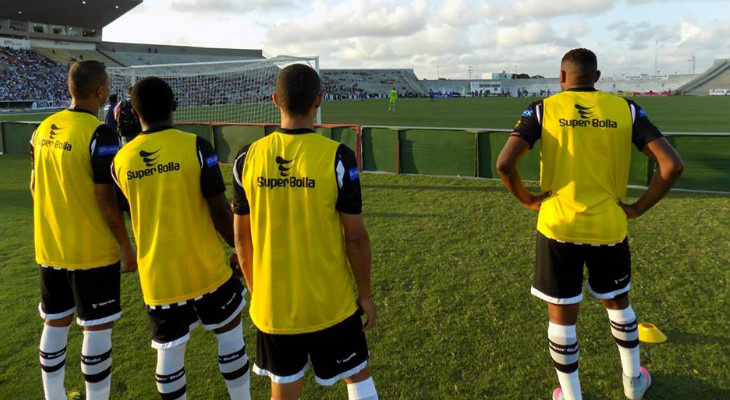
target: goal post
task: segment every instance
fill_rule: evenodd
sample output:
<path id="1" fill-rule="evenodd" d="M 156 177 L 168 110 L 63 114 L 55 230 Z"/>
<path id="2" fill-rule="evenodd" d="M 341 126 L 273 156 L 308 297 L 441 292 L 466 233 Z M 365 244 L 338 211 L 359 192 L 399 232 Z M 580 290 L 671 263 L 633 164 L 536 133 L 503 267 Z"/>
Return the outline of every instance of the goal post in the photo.
<path id="1" fill-rule="evenodd" d="M 144 77 L 154 76 L 164 79 L 172 88 L 178 107 L 173 117 L 176 123 L 194 122 L 199 123 L 258 123 L 275 124 L 280 122 L 279 112 L 270 98 L 274 92 L 276 76 L 280 70 L 291 64 L 307 64 L 319 73 L 319 57 L 299 57 L 283 55 L 266 59 L 197 63 L 153 65 L 107 68 L 111 79 L 111 93 L 116 94 L 121 98 L 126 98 L 129 87 Z M 317 110 L 316 123 L 321 123 L 321 111 Z"/>

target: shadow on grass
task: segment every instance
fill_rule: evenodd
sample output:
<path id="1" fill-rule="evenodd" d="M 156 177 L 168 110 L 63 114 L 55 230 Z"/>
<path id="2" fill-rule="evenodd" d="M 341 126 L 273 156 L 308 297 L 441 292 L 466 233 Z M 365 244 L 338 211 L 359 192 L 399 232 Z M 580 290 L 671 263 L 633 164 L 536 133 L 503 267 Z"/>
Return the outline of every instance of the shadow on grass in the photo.
<path id="1" fill-rule="evenodd" d="M 441 217 L 441 214 L 417 214 L 395 213 L 365 213 L 366 217 L 371 218 L 430 218 L 434 218 Z"/>
<path id="2" fill-rule="evenodd" d="M 653 385 L 647 393 L 647 398 L 677 399 L 710 400 L 723 400 L 730 399 L 730 390 L 712 386 L 712 385 L 690 376 L 681 376 L 666 374 L 659 372 L 652 372 Z M 658 394 L 669 394 L 667 398 Z M 652 396 L 655 392 L 657 396 Z"/>
<path id="3" fill-rule="evenodd" d="M 451 186 L 439 185 L 441 186 L 433 185 L 434 186 L 426 185 L 377 185 L 363 184 L 362 188 L 373 189 L 396 190 L 434 191 L 454 191 L 477 192 L 502 192 L 507 193 L 505 189 L 500 187 L 478 186 Z"/>
<path id="4" fill-rule="evenodd" d="M 670 330 L 664 329 L 663 331 L 672 343 L 687 344 L 718 344 L 726 346 L 730 345 L 730 339 L 723 337 L 701 334 L 691 333 L 687 333 L 677 330 Z"/>

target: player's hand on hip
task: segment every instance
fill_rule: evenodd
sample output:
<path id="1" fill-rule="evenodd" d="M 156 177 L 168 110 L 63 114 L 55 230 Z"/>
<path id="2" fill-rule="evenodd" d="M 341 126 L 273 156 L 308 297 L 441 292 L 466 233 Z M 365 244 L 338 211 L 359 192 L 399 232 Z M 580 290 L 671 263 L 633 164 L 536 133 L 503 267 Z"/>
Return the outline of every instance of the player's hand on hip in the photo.
<path id="1" fill-rule="evenodd" d="M 531 195 L 530 200 L 524 204 L 528 209 L 533 210 L 540 210 L 541 204 L 544 200 L 552 195 L 552 191 L 546 191 L 536 195 Z"/>
<path id="2" fill-rule="evenodd" d="M 137 271 L 138 267 L 136 251 L 130 248 L 125 249 L 121 249 L 121 253 L 122 268 L 121 271 L 123 273 L 131 273 Z"/>
<path id="3" fill-rule="evenodd" d="M 626 204 L 619 200 L 618 199 L 617 203 L 622 209 L 626 215 L 627 219 L 634 219 L 639 217 L 644 214 L 639 208 L 636 203 L 630 204 Z"/>
<path id="4" fill-rule="evenodd" d="M 364 325 L 363 330 L 368 330 L 375 326 L 376 321 L 376 317 L 377 311 L 372 296 L 359 296 L 357 300 L 357 304 L 361 312 L 366 316 L 366 320 Z"/>

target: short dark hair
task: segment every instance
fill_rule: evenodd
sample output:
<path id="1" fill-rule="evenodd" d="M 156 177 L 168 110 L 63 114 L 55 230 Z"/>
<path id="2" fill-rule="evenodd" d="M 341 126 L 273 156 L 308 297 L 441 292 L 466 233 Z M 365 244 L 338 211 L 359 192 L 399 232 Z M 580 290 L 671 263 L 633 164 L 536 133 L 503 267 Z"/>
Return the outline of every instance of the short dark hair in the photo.
<path id="1" fill-rule="evenodd" d="M 313 68 L 303 64 L 293 64 L 281 70 L 277 76 L 275 89 L 280 106 L 288 113 L 294 115 L 306 115 L 314 104 L 321 91 L 320 77 Z"/>
<path id="2" fill-rule="evenodd" d="M 137 82 L 132 88 L 131 93 L 131 100 L 132 106 L 140 118 L 148 123 L 160 122 L 170 118 L 174 108 L 174 95 L 170 86 L 163 80 L 157 77 L 145 77 Z"/>
<path id="3" fill-rule="evenodd" d="M 585 48 L 577 48 L 569 51 L 562 57 L 561 63 L 570 63 L 576 66 L 579 71 L 578 78 L 592 78 L 597 70 L 597 58 L 594 52 Z"/>
<path id="4" fill-rule="evenodd" d="M 98 61 L 88 60 L 74 62 L 71 66 L 68 73 L 68 87 L 73 98 L 85 99 L 91 97 L 97 88 L 106 85 L 108 77 L 105 64 Z"/>
<path id="5" fill-rule="evenodd" d="M 109 103 L 114 102 L 114 103 L 118 101 L 118 96 L 115 94 L 113 94 L 109 96 Z"/>

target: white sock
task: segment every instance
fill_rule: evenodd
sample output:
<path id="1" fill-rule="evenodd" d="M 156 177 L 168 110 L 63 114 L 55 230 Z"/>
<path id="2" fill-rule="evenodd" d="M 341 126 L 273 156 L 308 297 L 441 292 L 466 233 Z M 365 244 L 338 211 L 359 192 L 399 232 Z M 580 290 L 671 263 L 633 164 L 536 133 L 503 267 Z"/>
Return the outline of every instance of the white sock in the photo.
<path id="1" fill-rule="evenodd" d="M 81 369 L 85 379 L 86 395 L 86 400 L 108 400 L 110 395 L 110 390 L 112 359 L 112 341 L 111 339 L 112 329 L 107 329 L 98 331 L 84 331 L 84 335 L 81 354 Z"/>
<path id="2" fill-rule="evenodd" d="M 157 365 L 156 370 L 156 380 L 158 391 L 163 399 L 168 400 L 186 400 L 186 379 L 184 367 L 184 361 L 186 346 L 184 343 L 167 349 L 158 349 Z"/>
<path id="3" fill-rule="evenodd" d="M 563 394 L 565 400 L 582 400 L 578 369 L 579 349 L 575 325 L 560 325 L 549 322 L 548 334 L 550 353 L 554 363 Z"/>
<path id="4" fill-rule="evenodd" d="M 368 379 L 355 383 L 351 383 L 347 384 L 348 396 L 348 400 L 378 400 L 378 395 L 372 377 L 369 377 Z"/>
<path id="5" fill-rule="evenodd" d="M 618 347 L 622 364 L 623 374 L 630 377 L 637 377 L 640 373 L 640 357 L 638 327 L 636 317 L 634 312 L 631 306 L 621 310 L 615 310 L 607 309 L 611 330 Z"/>
<path id="6" fill-rule="evenodd" d="M 242 325 L 240 322 L 237 327 L 224 333 L 216 334 L 216 338 L 218 343 L 218 353 L 219 369 L 224 378 L 231 400 L 250 400 L 250 386 L 249 363 L 246 353 Z"/>
<path id="7" fill-rule="evenodd" d="M 62 327 L 49 326 L 44 324 L 39 347 L 39 353 L 44 391 L 46 400 L 67 400 L 64 386 L 66 351 L 67 338 L 70 326 Z"/>

